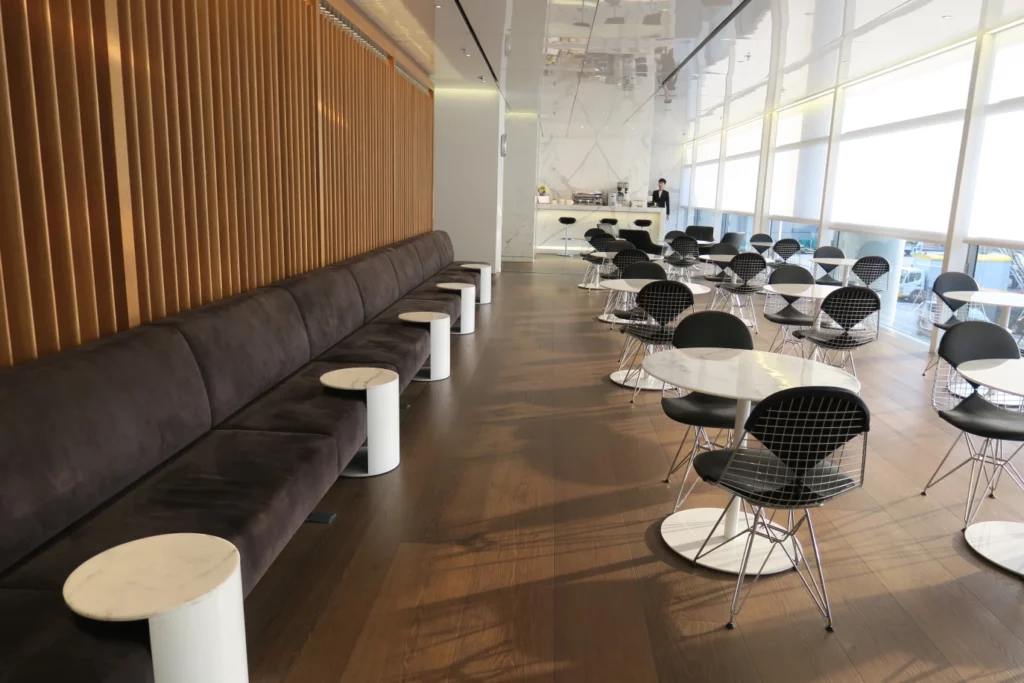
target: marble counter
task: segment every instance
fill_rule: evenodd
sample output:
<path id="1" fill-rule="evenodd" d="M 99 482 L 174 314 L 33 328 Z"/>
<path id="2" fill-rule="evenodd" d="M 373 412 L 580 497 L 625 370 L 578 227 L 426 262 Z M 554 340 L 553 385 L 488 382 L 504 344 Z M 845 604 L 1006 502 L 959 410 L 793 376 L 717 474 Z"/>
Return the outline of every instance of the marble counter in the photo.
<path id="1" fill-rule="evenodd" d="M 576 205 L 556 205 L 550 204 L 536 206 L 536 240 L 535 249 L 539 252 L 561 252 L 564 247 L 563 238 L 565 231 L 558 219 L 562 216 L 568 215 L 576 218 L 577 222 L 569 227 L 568 235 L 582 240 L 584 232 L 598 226 L 599 221 L 604 218 L 614 218 L 619 221 L 615 228 L 633 228 L 632 222 L 641 218 L 653 221 L 649 229 L 654 242 L 660 242 L 664 233 L 665 217 L 665 209 L 649 207 L 623 207 Z M 572 241 L 569 246 L 570 251 L 578 251 L 587 247 L 583 241 Z"/>

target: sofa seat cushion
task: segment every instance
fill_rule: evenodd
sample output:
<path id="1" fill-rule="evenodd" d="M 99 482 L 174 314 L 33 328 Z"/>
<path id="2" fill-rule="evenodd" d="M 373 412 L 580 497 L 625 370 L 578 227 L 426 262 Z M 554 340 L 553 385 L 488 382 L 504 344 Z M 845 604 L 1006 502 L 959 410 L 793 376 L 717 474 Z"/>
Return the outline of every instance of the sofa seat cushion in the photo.
<path id="1" fill-rule="evenodd" d="M 109 623 L 89 620 L 76 616 L 65 604 L 60 591 L 20 590 L 0 590 L 0 683 L 76 682 L 83 683 L 150 683 L 153 679 L 148 633 L 146 622 Z"/>
<path id="2" fill-rule="evenodd" d="M 372 322 L 321 355 L 317 360 L 323 362 L 380 365 L 391 365 L 399 374 L 401 387 L 404 389 L 423 366 L 429 354 L 429 329 L 425 326 L 409 326 Z"/>
<path id="3" fill-rule="evenodd" d="M 434 293 L 421 293 L 417 295 L 411 294 L 392 305 L 373 321 L 377 323 L 407 324 L 400 320 L 398 316 L 403 313 L 423 311 L 445 313 L 449 315 L 451 326 L 457 322 L 461 313 L 460 299 L 442 291 Z M 424 330 L 429 327 L 424 325 Z"/>
<path id="4" fill-rule="evenodd" d="M 335 441 L 324 436 L 238 430 L 214 430 L 162 469 L 152 474 L 119 498 L 61 536 L 11 572 L 0 583 L 0 589 L 36 589 L 60 591 L 68 575 L 83 562 L 105 550 L 128 541 L 159 534 L 189 532 L 212 534 L 233 542 L 240 552 L 243 587 L 247 594 L 340 474 Z"/>
<path id="5" fill-rule="evenodd" d="M 366 403 L 357 395 L 343 396 L 325 389 L 319 381 L 320 376 L 331 370 L 353 365 L 344 364 L 314 363 L 286 380 L 223 422 L 219 428 L 305 434 L 317 434 L 332 437 L 337 445 L 339 457 L 339 472 L 347 466 L 351 458 L 366 439 Z"/>

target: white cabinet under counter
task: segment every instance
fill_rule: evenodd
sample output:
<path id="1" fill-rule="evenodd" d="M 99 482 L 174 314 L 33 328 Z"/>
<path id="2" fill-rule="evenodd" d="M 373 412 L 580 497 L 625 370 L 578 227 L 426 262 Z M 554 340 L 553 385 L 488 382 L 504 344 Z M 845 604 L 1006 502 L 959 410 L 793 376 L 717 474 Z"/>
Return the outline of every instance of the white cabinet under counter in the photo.
<path id="1" fill-rule="evenodd" d="M 558 220 L 563 216 L 570 216 L 576 219 L 576 223 L 568 227 L 568 238 L 576 238 L 569 242 L 569 252 L 578 251 L 588 247 L 583 237 L 586 231 L 599 225 L 600 219 L 613 218 L 617 220 L 616 229 L 635 228 L 634 221 L 644 219 L 652 221 L 648 229 L 654 241 L 658 242 L 663 238 L 665 221 L 665 208 L 643 207 L 537 204 L 536 209 L 535 252 L 546 253 L 560 253 L 566 247 L 563 239 L 566 235 L 565 227 Z"/>

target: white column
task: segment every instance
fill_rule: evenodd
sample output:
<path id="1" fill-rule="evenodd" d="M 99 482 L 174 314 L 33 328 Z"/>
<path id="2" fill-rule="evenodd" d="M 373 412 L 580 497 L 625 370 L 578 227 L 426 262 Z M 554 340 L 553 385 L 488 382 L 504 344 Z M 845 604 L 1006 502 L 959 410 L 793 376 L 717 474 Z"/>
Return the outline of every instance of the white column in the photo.
<path id="1" fill-rule="evenodd" d="M 170 612 L 152 617 L 148 619 L 155 683 L 248 683 L 248 677 L 242 587 L 239 568 L 236 566 L 232 575 L 225 583 L 197 602 Z"/>
<path id="2" fill-rule="evenodd" d="M 430 380 L 436 380 L 447 379 L 450 375 L 450 319 L 446 314 L 445 317 L 430 321 Z"/>
<path id="3" fill-rule="evenodd" d="M 367 387 L 367 469 L 366 476 L 375 476 L 395 469 L 400 463 L 400 425 L 399 382 L 396 376 L 394 380 L 381 384 Z"/>

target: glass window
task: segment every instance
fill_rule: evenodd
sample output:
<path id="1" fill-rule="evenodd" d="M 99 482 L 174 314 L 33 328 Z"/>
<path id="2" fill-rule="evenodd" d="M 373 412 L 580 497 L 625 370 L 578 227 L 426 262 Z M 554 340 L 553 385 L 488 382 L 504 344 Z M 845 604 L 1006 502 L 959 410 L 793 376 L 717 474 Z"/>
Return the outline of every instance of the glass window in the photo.
<path id="1" fill-rule="evenodd" d="M 796 239 L 801 245 L 801 250 L 798 255 L 790 259 L 790 261 L 813 271 L 813 264 L 811 260 L 814 251 L 818 246 L 818 239 L 819 229 L 818 225 L 778 220 L 773 220 L 771 226 L 771 234 L 775 240 L 789 238 Z"/>
<path id="2" fill-rule="evenodd" d="M 741 251 L 745 250 L 753 233 L 753 227 L 754 223 L 752 215 L 723 213 L 722 216 L 722 233 L 737 232 L 744 234 L 745 237 L 743 243 L 740 247 Z"/>
<path id="3" fill-rule="evenodd" d="M 967 270 L 975 279 L 981 288 L 1017 292 L 1024 292 L 1024 250 L 996 247 L 982 246 L 974 250 Z M 1024 308 L 1011 308 L 1009 315 L 1009 329 L 1018 340 L 1019 346 L 1024 339 Z M 1003 312 L 999 307 L 982 307 L 983 316 L 993 322 L 999 323 Z"/>
<path id="4" fill-rule="evenodd" d="M 759 119 L 726 132 L 726 158 L 723 172 L 722 209 L 735 212 L 753 213 L 756 201 L 757 181 L 760 162 L 760 151 L 763 121 Z"/>
<path id="5" fill-rule="evenodd" d="M 827 150 L 834 94 L 830 94 L 778 112 L 776 146 L 772 175 L 769 211 L 773 216 L 811 219 L 816 221 L 820 218 L 821 206 L 827 160 Z"/>
<path id="6" fill-rule="evenodd" d="M 696 143 L 696 158 L 697 164 L 694 169 L 691 206 L 704 208 L 714 208 L 716 204 L 718 177 L 718 162 L 720 154 L 721 135 L 716 134 Z"/>
<path id="7" fill-rule="evenodd" d="M 693 209 L 693 222 L 690 224 L 697 226 L 705 226 L 714 227 L 714 211 L 709 209 Z"/>

